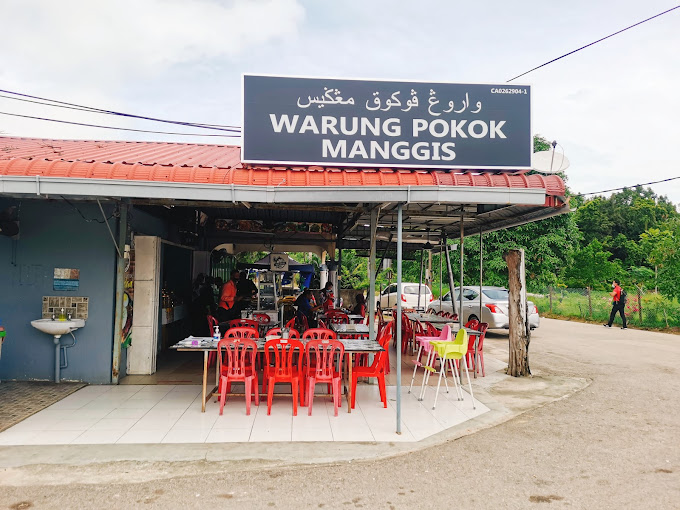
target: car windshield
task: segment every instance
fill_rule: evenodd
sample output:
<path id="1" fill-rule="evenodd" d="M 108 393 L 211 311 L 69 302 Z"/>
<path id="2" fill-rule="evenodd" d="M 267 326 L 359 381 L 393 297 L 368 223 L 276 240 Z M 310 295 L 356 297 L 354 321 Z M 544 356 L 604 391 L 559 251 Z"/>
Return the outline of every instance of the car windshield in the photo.
<path id="1" fill-rule="evenodd" d="M 418 285 L 413 285 L 409 286 L 405 286 L 404 289 L 404 293 L 407 294 L 413 294 L 418 295 Z M 424 294 L 429 294 L 430 292 L 429 288 L 425 285 L 421 285 L 421 293 Z"/>
<path id="2" fill-rule="evenodd" d="M 483 289 L 483 294 L 488 298 L 492 300 L 499 301 L 508 301 L 508 289 Z"/>

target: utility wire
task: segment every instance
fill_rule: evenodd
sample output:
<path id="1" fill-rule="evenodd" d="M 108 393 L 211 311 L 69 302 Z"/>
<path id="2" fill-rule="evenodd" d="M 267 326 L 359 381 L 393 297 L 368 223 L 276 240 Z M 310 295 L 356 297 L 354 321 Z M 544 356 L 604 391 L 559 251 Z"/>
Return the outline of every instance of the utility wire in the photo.
<path id="1" fill-rule="evenodd" d="M 628 189 L 655 184 L 672 181 L 675 180 L 680 179 L 680 175 L 675 177 L 669 178 L 661 180 L 627 186 L 616 188 L 598 191 L 597 192 L 581 193 L 574 194 L 571 196 L 583 196 L 592 195 Z"/>
<path id="2" fill-rule="evenodd" d="M 530 73 L 538 69 L 548 65 L 554 62 L 577 52 L 607 39 L 644 23 L 658 17 L 680 8 L 680 5 L 679 5 L 641 21 L 604 37 L 579 48 L 547 62 L 512 78 L 505 83 L 511 82 L 518 78 Z"/>
<path id="3" fill-rule="evenodd" d="M 81 105 L 21 93 L 7 90 L 0 89 L 0 93 L 13 95 L 18 97 L 0 96 L 9 99 L 19 100 L 49 106 L 75 109 L 79 110 L 105 114 L 152 121 L 194 127 L 232 132 L 240 132 L 241 128 L 236 126 L 230 126 L 215 124 L 210 124 L 196 123 L 163 119 L 139 115 L 131 114 Z M 56 104 L 49 104 L 44 102 L 54 103 Z M 30 98 L 28 99 L 20 99 L 22 98 Z"/>
<path id="4" fill-rule="evenodd" d="M 101 125 L 85 123 L 81 123 L 48 118 L 24 115 L 9 113 L 0 111 L 0 115 L 4 115 L 16 117 L 32 119 L 82 126 L 116 130 L 168 135 L 190 136 L 209 137 L 232 137 L 239 138 L 241 134 L 214 134 L 192 133 L 167 132 L 148 130 L 144 130 L 129 128 L 125 128 Z"/>

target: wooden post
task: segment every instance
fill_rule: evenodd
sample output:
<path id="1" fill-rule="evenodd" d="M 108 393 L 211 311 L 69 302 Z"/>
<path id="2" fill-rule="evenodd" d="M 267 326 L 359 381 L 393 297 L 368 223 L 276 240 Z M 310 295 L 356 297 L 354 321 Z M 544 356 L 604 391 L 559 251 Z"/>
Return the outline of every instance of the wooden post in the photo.
<path id="1" fill-rule="evenodd" d="M 593 314 L 592 307 L 592 301 L 591 288 L 589 287 L 587 287 L 588 307 L 589 314 L 589 318 L 593 319 L 592 318 L 592 312 Z"/>
<path id="2" fill-rule="evenodd" d="M 528 351 L 530 340 L 530 330 L 528 322 L 525 276 L 524 249 L 510 250 L 504 255 L 509 273 L 509 349 L 508 375 L 517 377 L 531 375 L 529 364 Z"/>
<path id="3" fill-rule="evenodd" d="M 553 288 L 551 285 L 549 288 L 549 310 L 551 314 L 553 310 Z"/>

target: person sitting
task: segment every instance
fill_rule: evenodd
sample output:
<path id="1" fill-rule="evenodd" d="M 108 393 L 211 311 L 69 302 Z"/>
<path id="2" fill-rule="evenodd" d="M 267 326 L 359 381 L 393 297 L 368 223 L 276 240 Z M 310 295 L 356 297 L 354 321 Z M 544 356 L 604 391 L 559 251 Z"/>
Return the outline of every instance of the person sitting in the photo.
<path id="1" fill-rule="evenodd" d="M 333 286 L 332 282 L 327 282 L 321 292 L 321 300 L 324 311 L 328 311 L 329 309 L 333 309 L 335 306 L 335 300 L 333 292 Z"/>
<path id="2" fill-rule="evenodd" d="M 360 315 L 365 318 L 367 311 L 365 299 L 363 293 L 358 293 L 355 297 L 356 304 L 352 311 L 353 314 Z"/>
<path id="3" fill-rule="evenodd" d="M 295 305 L 297 308 L 297 315 L 305 317 L 310 328 L 316 328 L 317 324 L 314 316 L 314 312 L 322 308 L 322 305 L 312 306 L 311 302 L 312 292 L 310 289 L 306 289 L 296 298 Z"/>

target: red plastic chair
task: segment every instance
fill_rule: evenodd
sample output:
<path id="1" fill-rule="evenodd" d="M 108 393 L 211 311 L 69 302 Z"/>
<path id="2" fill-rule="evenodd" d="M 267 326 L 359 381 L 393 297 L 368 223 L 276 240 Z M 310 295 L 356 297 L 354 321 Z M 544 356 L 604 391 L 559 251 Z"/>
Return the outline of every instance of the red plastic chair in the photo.
<path id="1" fill-rule="evenodd" d="M 256 342 L 246 337 L 239 338 L 235 337 L 229 338 L 225 337 L 218 344 L 218 365 L 220 376 L 219 382 L 220 392 L 220 410 L 218 414 L 222 415 L 227 393 L 230 393 L 232 382 L 243 381 L 245 386 L 246 415 L 250 415 L 251 394 L 255 396 L 255 404 L 259 406 L 259 384 L 258 375 L 255 369 L 255 361 L 257 353 L 257 347 Z M 251 328 L 240 328 L 246 330 Z"/>
<path id="2" fill-rule="evenodd" d="M 434 325 L 429 322 L 425 322 L 426 332 L 426 336 L 438 336 L 440 332 Z"/>
<path id="3" fill-rule="evenodd" d="M 340 385 L 342 369 L 342 361 L 344 354 L 344 345 L 339 341 L 329 338 L 320 338 L 318 339 L 311 339 L 306 345 L 305 353 L 306 365 L 304 372 L 304 376 L 306 383 L 306 402 L 308 406 L 308 415 L 312 416 L 312 410 L 315 386 L 317 383 L 326 383 L 332 386 L 333 401 L 335 416 L 338 416 L 338 408 L 340 407 L 341 395 L 341 390 Z M 336 355 L 338 360 L 338 370 L 335 366 Z"/>
<path id="4" fill-rule="evenodd" d="M 390 341 L 392 337 L 391 325 L 388 325 L 383 331 L 382 337 L 379 340 L 380 345 L 386 350 L 376 353 L 373 363 L 367 367 L 357 367 L 352 370 L 352 387 L 351 408 L 355 409 L 357 379 L 360 377 L 377 377 L 381 399 L 385 408 L 387 408 L 387 404 L 385 378 L 385 366 L 389 363 L 388 350 Z"/>
<path id="5" fill-rule="evenodd" d="M 295 318 L 297 318 L 296 324 L 298 330 L 303 332 L 309 329 L 309 326 L 307 318 L 305 315 L 299 315 Z"/>
<path id="6" fill-rule="evenodd" d="M 258 330 L 248 327 L 234 327 L 227 330 L 227 331 L 224 337 L 225 338 L 245 339 L 256 340 L 258 337 Z"/>
<path id="7" fill-rule="evenodd" d="M 214 326 L 218 326 L 218 322 L 216 318 L 210 315 L 207 315 L 207 319 L 210 333 L 211 337 L 214 331 Z M 208 366 L 210 367 L 214 366 L 217 358 L 217 351 L 210 351 L 208 355 Z"/>
<path id="8" fill-rule="evenodd" d="M 291 329 L 295 328 L 296 322 L 296 318 L 294 317 L 287 322 L 286 321 L 285 327 L 289 329 Z"/>
<path id="9" fill-rule="evenodd" d="M 259 326 L 259 322 L 255 320 L 245 319 L 234 319 L 228 322 L 229 328 L 242 328 L 246 327 L 254 329 L 257 331 Z"/>
<path id="10" fill-rule="evenodd" d="M 328 329 L 326 323 L 323 321 L 319 319 L 317 322 L 318 324 L 318 328 L 321 329 Z"/>
<path id="11" fill-rule="evenodd" d="M 402 344 L 401 346 L 403 354 L 406 354 L 410 345 L 412 354 L 414 350 L 413 348 L 414 334 L 413 328 L 411 322 L 405 314 L 402 314 Z"/>
<path id="12" fill-rule="evenodd" d="M 303 333 L 302 338 L 304 340 L 320 340 L 327 339 L 334 340 L 338 338 L 335 332 L 329 329 L 321 328 L 311 328 Z"/>
<path id="13" fill-rule="evenodd" d="M 293 416 L 297 416 L 297 405 L 299 399 L 301 406 L 303 401 L 300 397 L 299 392 L 300 380 L 302 376 L 301 364 L 305 350 L 304 346 L 299 340 L 293 339 L 284 339 L 278 338 L 266 342 L 264 351 L 265 355 L 265 368 L 263 384 L 263 392 L 267 389 L 268 399 L 268 409 L 267 414 L 270 415 L 274 389 L 276 382 L 283 382 L 290 383 L 292 388 L 293 406 Z M 297 362 L 294 363 L 294 354 L 297 354 Z"/>
<path id="14" fill-rule="evenodd" d="M 330 324 L 348 324 L 350 323 L 348 315 L 344 313 L 340 312 L 336 312 L 327 316 L 327 322 Z"/>
<path id="15" fill-rule="evenodd" d="M 488 323 L 479 323 L 477 329 L 479 332 L 479 336 L 477 352 L 478 354 L 482 372 L 482 376 L 485 377 L 483 346 L 485 337 L 488 327 Z M 468 350 L 466 354 L 466 362 L 468 367 L 471 367 L 479 373 L 479 366 L 475 366 L 474 350 L 474 337 L 471 336 L 468 345 Z"/>
<path id="16" fill-rule="evenodd" d="M 269 315 L 260 313 L 254 313 L 252 316 L 254 321 L 255 320 L 260 324 L 268 324 L 272 321 Z"/>
<path id="17" fill-rule="evenodd" d="M 270 337 L 273 336 L 281 336 L 281 328 L 276 327 L 278 328 L 273 328 L 269 330 L 266 332 L 266 336 Z M 300 334 L 297 329 L 292 328 L 290 329 L 289 330 L 289 338 L 294 339 L 300 339 Z"/>

